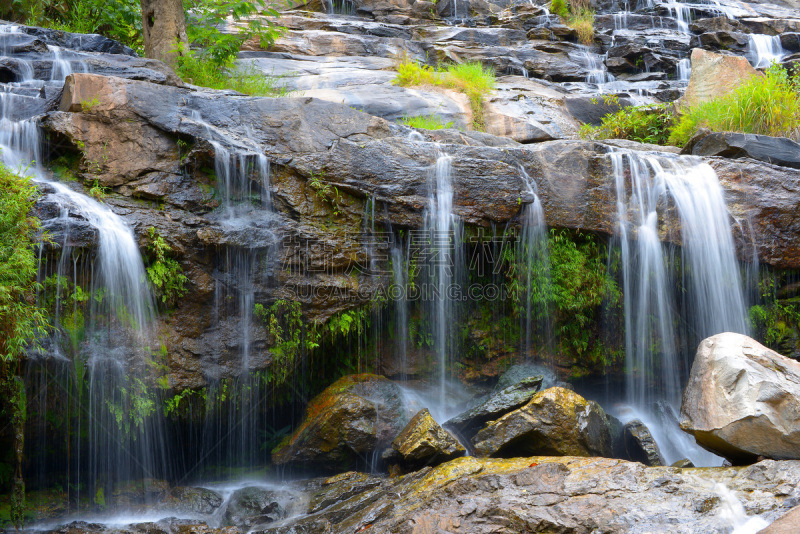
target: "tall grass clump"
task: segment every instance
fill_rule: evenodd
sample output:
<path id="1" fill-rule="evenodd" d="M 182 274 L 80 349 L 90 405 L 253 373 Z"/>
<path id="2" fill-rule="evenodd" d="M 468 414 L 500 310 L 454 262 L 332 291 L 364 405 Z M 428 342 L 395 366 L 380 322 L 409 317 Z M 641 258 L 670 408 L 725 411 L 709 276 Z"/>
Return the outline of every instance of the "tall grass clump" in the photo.
<path id="1" fill-rule="evenodd" d="M 244 65 L 233 63 L 221 66 L 197 54 L 193 50 L 184 53 L 177 58 L 178 64 L 176 72 L 183 80 L 195 85 L 216 89 L 230 89 L 253 96 L 261 96 L 278 97 L 287 96 L 291 91 L 285 87 L 281 76 L 267 75 L 260 71 L 255 64 L 251 63 Z"/>
<path id="2" fill-rule="evenodd" d="M 561 18 L 565 25 L 575 30 L 579 41 L 585 44 L 591 44 L 594 37 L 594 28 L 595 12 L 591 7 L 590 0 L 551 0 L 550 11 Z"/>
<path id="3" fill-rule="evenodd" d="M 582 138 L 589 139 L 627 139 L 643 143 L 657 144 L 662 145 L 667 144 L 671 129 L 675 118 L 674 109 L 672 103 L 663 103 L 638 106 L 627 107 L 606 115 L 599 126 L 593 126 L 587 123 L 581 126 L 579 133 Z M 614 97 L 605 97 L 606 103 L 618 103 L 618 99 Z"/>
<path id="4" fill-rule="evenodd" d="M 765 76 L 753 76 L 725 95 L 696 105 L 685 111 L 673 129 L 669 138 L 671 144 L 682 146 L 701 128 L 706 128 L 716 131 L 722 131 L 758 134 L 796 139 L 800 138 L 800 73 L 796 69 L 791 76 L 781 65 L 774 64 L 766 70 Z"/>
<path id="5" fill-rule="evenodd" d="M 397 121 L 400 123 L 410 127 L 428 130 L 436 130 L 452 128 L 453 126 L 453 122 L 443 123 L 439 117 L 433 114 L 425 116 L 415 116 L 413 117 L 405 116 Z"/>
<path id="6" fill-rule="evenodd" d="M 484 120 L 483 97 L 495 88 L 496 82 L 494 70 L 490 67 L 485 67 L 477 62 L 471 62 L 447 65 L 444 69 L 437 70 L 432 67 L 418 64 L 407 59 L 397 65 L 398 76 L 393 83 L 404 87 L 428 85 L 453 89 L 463 93 L 468 97 L 473 115 L 473 125 L 476 130 L 483 130 L 485 125 Z"/>

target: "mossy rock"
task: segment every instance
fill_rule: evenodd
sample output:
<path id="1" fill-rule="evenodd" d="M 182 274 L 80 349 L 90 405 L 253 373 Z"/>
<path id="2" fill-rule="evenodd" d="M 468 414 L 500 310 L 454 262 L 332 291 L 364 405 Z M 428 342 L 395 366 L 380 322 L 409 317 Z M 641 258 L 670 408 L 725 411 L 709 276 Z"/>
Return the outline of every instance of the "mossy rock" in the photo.
<path id="1" fill-rule="evenodd" d="M 374 451 L 384 448 L 392 441 L 407 423 L 409 416 L 403 405 L 402 392 L 398 386 L 384 377 L 370 374 L 348 375 L 335 382 L 309 403 L 304 421 L 289 438 L 285 440 L 272 451 L 273 462 L 279 465 L 292 465 L 303 470 L 314 469 L 332 472 L 340 472 L 367 466 Z"/>

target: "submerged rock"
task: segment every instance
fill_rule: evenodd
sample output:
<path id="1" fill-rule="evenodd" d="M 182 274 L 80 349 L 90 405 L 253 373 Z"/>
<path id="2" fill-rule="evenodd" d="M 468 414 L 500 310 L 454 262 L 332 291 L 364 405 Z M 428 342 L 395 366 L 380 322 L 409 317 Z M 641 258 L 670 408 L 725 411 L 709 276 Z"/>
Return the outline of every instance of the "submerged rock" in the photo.
<path id="1" fill-rule="evenodd" d="M 225 526 L 236 526 L 251 527 L 258 524 L 269 523 L 286 517 L 288 505 L 293 497 L 292 493 L 259 487 L 247 487 L 235 491 L 230 498 L 224 517 Z"/>
<path id="2" fill-rule="evenodd" d="M 532 397 L 539 391 L 543 380 L 542 376 L 524 378 L 517 383 L 493 394 L 484 402 L 449 420 L 444 424 L 445 428 L 466 439 L 471 439 L 487 422 L 495 420 L 529 402 Z"/>
<path id="3" fill-rule="evenodd" d="M 179 512 L 184 512 L 204 514 L 211 514 L 219 508 L 223 503 L 223 499 L 220 494 L 212 490 L 206 488 L 190 487 L 176 487 L 171 489 L 164 503 L 169 509 Z"/>
<path id="4" fill-rule="evenodd" d="M 681 409 L 681 428 L 694 436 L 698 444 L 736 464 L 752 463 L 760 456 L 776 459 L 800 459 L 800 364 L 765 347 L 749 337 L 734 333 L 723 333 L 708 338 L 700 343 L 684 394 Z"/>
<path id="5" fill-rule="evenodd" d="M 610 457 L 612 453 L 612 442 L 604 411 L 596 402 L 588 401 L 579 395 L 563 388 L 555 387 L 536 394 L 528 404 L 485 426 L 472 440 L 476 456 L 506 457 L 535 455 L 572 456 L 601 456 Z"/>
<path id="6" fill-rule="evenodd" d="M 366 466 L 372 453 L 378 449 L 389 444 L 403 428 L 408 420 L 408 415 L 403 406 L 401 389 L 394 383 L 378 375 L 363 374 L 345 376 L 330 386 L 310 402 L 306 411 L 306 418 L 298 429 L 272 452 L 273 462 L 279 465 L 292 464 L 299 468 L 315 468 L 330 471 L 346 471 L 359 465 Z"/>
<path id="7" fill-rule="evenodd" d="M 649 430 L 640 419 L 635 419 L 625 424 L 624 436 L 625 448 L 628 456 L 632 461 L 636 461 L 644 464 L 648 466 L 664 466 L 666 463 L 655 440 Z"/>
<path id="8" fill-rule="evenodd" d="M 392 446 L 401 465 L 407 469 L 416 469 L 428 465 L 437 465 L 441 463 L 465 455 L 466 449 L 434 420 L 428 409 L 423 409 L 414 416 L 408 424 L 394 440 Z"/>

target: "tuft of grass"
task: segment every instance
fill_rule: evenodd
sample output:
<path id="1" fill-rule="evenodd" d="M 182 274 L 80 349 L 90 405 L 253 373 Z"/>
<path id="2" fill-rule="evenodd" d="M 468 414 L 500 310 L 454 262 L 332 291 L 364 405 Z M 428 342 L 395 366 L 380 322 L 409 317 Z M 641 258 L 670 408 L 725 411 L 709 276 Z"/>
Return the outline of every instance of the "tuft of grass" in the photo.
<path id="1" fill-rule="evenodd" d="M 796 139 L 800 138 L 800 73 L 796 69 L 791 76 L 782 66 L 773 63 L 767 70 L 764 76 L 753 76 L 724 96 L 696 105 L 685 111 L 673 129 L 669 138 L 671 144 L 682 146 L 702 127 L 708 128 L 714 131 L 723 131 L 758 134 Z"/>
<path id="2" fill-rule="evenodd" d="M 561 18 L 565 25 L 575 30 L 580 41 L 585 44 L 591 44 L 594 37 L 594 26 L 595 12 L 591 7 L 591 2 L 588 0 L 551 0 L 550 8 L 550 12 Z"/>
<path id="3" fill-rule="evenodd" d="M 485 67 L 477 62 L 471 62 L 447 65 L 444 69 L 437 70 L 432 67 L 418 64 L 406 59 L 397 65 L 398 76 L 393 83 L 404 87 L 429 85 L 453 89 L 464 93 L 469 99 L 473 115 L 473 127 L 477 130 L 483 130 L 485 125 L 484 120 L 483 97 L 497 86 L 494 70 L 490 67 Z"/>
<path id="4" fill-rule="evenodd" d="M 600 126 L 594 126 L 587 124 L 581 126 L 579 133 L 582 138 L 589 139 L 628 139 L 643 143 L 666 145 L 669 137 L 669 130 L 673 124 L 675 116 L 672 103 L 663 103 L 663 104 L 628 107 L 607 115 L 603 118 Z"/>
<path id="5" fill-rule="evenodd" d="M 417 116 L 413 117 L 405 116 L 397 122 L 415 128 L 430 130 L 436 130 L 452 128 L 453 126 L 453 122 L 443 123 L 439 117 L 433 114 L 426 116 Z"/>
<path id="6" fill-rule="evenodd" d="M 594 29 L 595 11 L 589 8 L 573 8 L 574 12 L 567 17 L 565 24 L 576 31 L 579 41 L 584 44 L 591 44 L 594 37 Z"/>
<path id="7" fill-rule="evenodd" d="M 192 51 L 178 57 L 178 65 L 176 72 L 184 81 L 200 86 L 216 89 L 230 89 L 253 96 L 281 97 L 288 96 L 291 92 L 282 82 L 282 76 L 269 76 L 260 71 L 255 64 L 251 63 L 244 65 L 233 65 L 222 68 L 211 60 L 201 57 Z"/>

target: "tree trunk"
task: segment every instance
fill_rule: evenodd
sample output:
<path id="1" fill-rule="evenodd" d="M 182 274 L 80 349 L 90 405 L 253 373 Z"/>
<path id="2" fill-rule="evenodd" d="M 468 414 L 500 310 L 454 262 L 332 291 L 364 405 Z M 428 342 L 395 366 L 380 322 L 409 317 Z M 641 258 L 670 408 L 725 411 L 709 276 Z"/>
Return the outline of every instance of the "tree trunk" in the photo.
<path id="1" fill-rule="evenodd" d="M 143 36 L 146 57 L 161 60 L 174 68 L 176 64 L 176 58 L 180 55 L 177 50 L 180 42 L 185 46 L 184 50 L 188 50 L 188 43 L 186 31 L 186 20 L 182 0 L 141 0 Z"/>

